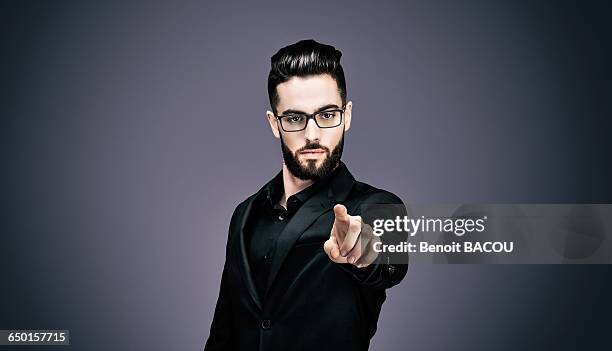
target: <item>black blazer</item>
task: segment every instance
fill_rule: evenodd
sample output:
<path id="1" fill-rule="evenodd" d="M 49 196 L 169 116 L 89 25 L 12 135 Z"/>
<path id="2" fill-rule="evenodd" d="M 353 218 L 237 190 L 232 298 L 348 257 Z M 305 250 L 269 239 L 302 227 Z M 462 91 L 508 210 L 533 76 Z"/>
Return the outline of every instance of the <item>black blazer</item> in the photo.
<path id="1" fill-rule="evenodd" d="M 329 237 L 334 218 L 333 206 L 338 203 L 345 204 L 350 215 L 360 215 L 361 205 L 370 203 L 401 204 L 401 200 L 393 194 L 355 180 L 342 162 L 338 175 L 332 179 L 328 191 L 319 191 L 308 199 L 291 218 L 278 239 L 275 253 L 272 259 L 269 279 L 264 296 L 258 296 L 250 274 L 249 261 L 246 253 L 243 229 L 254 199 L 265 187 L 239 204 L 232 215 L 226 249 L 226 257 L 221 280 L 220 290 L 208 339 L 204 351 L 225 350 L 284 350 L 367 350 L 371 339 L 375 333 L 381 307 L 386 298 L 385 289 L 399 283 L 407 273 L 407 264 L 387 264 L 381 257 L 375 265 L 359 269 L 349 264 L 338 264 L 331 261 L 324 251 L 323 244 Z"/>

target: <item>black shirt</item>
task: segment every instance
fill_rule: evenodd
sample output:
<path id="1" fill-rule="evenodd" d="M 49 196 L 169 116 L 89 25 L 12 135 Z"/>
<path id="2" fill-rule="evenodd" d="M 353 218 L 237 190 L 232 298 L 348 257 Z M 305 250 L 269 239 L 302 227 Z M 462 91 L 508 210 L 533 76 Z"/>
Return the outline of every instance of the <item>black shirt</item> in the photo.
<path id="1" fill-rule="evenodd" d="M 253 281 L 260 297 L 264 295 L 271 263 L 277 239 L 284 229 L 287 223 L 301 206 L 311 197 L 319 191 L 327 191 L 331 180 L 338 174 L 341 164 L 327 176 L 317 181 L 306 188 L 288 198 L 286 209 L 279 204 L 284 192 L 282 172 L 277 175 L 254 202 L 245 230 L 245 242 Z"/>

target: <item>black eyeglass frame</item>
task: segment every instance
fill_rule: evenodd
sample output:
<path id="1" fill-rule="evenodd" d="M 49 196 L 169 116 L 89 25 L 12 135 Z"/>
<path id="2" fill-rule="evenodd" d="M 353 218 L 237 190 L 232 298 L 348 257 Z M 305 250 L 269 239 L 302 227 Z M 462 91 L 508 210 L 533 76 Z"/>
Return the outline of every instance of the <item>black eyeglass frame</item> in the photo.
<path id="1" fill-rule="evenodd" d="M 288 132 L 299 132 L 305 130 L 309 123 L 310 119 L 313 119 L 318 128 L 326 129 L 331 128 L 335 128 L 342 125 L 344 114 L 346 109 L 346 105 L 343 105 L 342 108 L 332 109 L 328 109 L 321 111 L 316 112 L 312 114 L 301 113 L 299 114 L 295 113 L 284 115 L 275 115 L 275 116 L 281 127 L 283 131 Z M 334 126 L 328 127 L 323 127 L 319 125 L 315 117 L 317 115 L 323 113 L 328 113 L 330 112 L 340 112 L 340 120 L 338 124 Z M 306 117 L 306 122 L 303 128 L 298 130 L 286 130 L 283 125 L 281 118 L 289 117 L 293 117 L 296 116 L 302 116 Z"/>

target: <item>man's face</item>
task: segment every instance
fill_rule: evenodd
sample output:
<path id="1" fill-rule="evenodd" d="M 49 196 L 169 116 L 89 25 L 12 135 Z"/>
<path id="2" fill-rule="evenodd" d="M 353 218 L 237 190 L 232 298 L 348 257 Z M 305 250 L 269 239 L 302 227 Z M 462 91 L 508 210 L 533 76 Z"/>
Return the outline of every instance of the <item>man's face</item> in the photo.
<path id="1" fill-rule="evenodd" d="M 316 180 L 328 174 L 338 164 L 342 151 L 344 132 L 350 128 L 352 102 L 348 101 L 346 105 L 345 112 L 340 125 L 333 128 L 319 128 L 313 119 L 309 120 L 305 129 L 297 132 L 288 132 L 284 130 L 272 112 L 267 112 L 268 120 L 273 133 L 276 138 L 280 138 L 285 164 L 294 176 L 304 180 L 309 179 Z M 287 81 L 278 85 L 276 89 L 279 97 L 277 112 L 278 116 L 294 113 L 302 113 L 311 114 L 321 111 L 342 108 L 342 101 L 336 81 L 329 74 L 323 74 L 304 77 L 293 77 Z"/>

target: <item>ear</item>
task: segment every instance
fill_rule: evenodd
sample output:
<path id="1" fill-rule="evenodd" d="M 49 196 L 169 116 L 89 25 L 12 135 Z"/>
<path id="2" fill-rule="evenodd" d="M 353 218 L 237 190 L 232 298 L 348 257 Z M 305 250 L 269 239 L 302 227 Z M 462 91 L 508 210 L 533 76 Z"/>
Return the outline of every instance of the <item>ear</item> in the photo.
<path id="1" fill-rule="evenodd" d="M 274 136 L 278 139 L 280 138 L 280 132 L 278 127 L 278 121 L 273 112 L 269 111 L 266 111 L 267 118 L 271 129 Z"/>
<path id="2" fill-rule="evenodd" d="M 345 108 L 344 117 L 344 130 L 345 132 L 349 130 L 351 125 L 352 109 L 352 101 L 348 101 L 346 104 Z"/>

